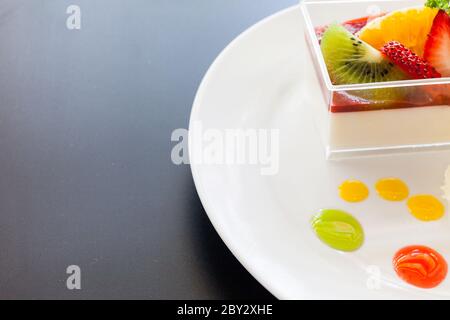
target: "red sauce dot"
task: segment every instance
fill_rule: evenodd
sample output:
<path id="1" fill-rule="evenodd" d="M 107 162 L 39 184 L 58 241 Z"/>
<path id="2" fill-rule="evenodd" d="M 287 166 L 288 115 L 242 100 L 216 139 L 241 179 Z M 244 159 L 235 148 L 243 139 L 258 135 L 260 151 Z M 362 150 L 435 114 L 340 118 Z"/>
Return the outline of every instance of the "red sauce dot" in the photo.
<path id="1" fill-rule="evenodd" d="M 401 279 L 408 283 L 421 288 L 432 288 L 438 286 L 446 277 L 448 268 L 445 260 L 439 253 L 432 249 L 424 246 L 408 246 L 398 251 L 393 258 L 393 265 L 396 272 Z"/>

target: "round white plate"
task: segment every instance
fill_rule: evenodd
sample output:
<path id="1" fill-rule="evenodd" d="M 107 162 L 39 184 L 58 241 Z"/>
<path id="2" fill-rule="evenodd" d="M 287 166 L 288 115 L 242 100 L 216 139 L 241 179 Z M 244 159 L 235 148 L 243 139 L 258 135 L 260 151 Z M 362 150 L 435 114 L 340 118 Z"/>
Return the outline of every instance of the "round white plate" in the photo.
<path id="1" fill-rule="evenodd" d="M 406 284 L 396 276 L 391 264 L 392 258 L 397 250 L 407 245 L 422 244 L 433 248 L 450 260 L 450 230 L 448 215 L 440 221 L 427 223 L 418 221 L 408 213 L 405 203 L 391 203 L 380 200 L 372 188 L 378 178 L 394 176 L 401 178 L 409 185 L 411 193 L 430 193 L 440 197 L 444 171 L 450 160 L 450 152 L 426 153 L 346 160 L 338 162 L 326 162 L 319 137 L 307 111 L 320 103 L 321 97 L 308 97 L 308 86 L 313 77 L 301 68 L 308 60 L 304 39 L 302 16 L 299 7 L 293 7 L 264 20 L 237 38 L 216 60 L 202 82 L 192 110 L 189 143 L 190 151 L 207 146 L 207 137 L 193 133 L 194 126 L 222 131 L 229 129 L 279 129 L 280 138 L 279 171 L 276 175 L 262 175 L 258 165 L 202 164 L 193 160 L 191 164 L 194 180 L 203 205 L 216 229 L 231 251 L 255 278 L 279 299 L 339 299 L 450 298 L 450 278 L 434 289 L 420 289 Z M 317 239 L 310 226 L 310 219 L 318 210 L 325 207 L 338 208 L 352 213 L 364 226 L 366 237 L 363 247 L 354 253 L 342 253 L 331 249 Z M 348 204 L 338 198 L 337 189 L 342 181 L 350 178 L 359 179 L 367 183 L 371 191 L 369 199 L 359 204 Z"/>

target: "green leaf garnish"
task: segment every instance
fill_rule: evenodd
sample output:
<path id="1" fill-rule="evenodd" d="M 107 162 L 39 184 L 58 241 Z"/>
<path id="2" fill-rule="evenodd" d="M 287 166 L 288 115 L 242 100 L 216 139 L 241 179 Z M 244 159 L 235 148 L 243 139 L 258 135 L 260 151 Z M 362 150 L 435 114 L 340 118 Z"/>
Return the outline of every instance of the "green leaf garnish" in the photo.
<path id="1" fill-rule="evenodd" d="M 425 4 L 427 7 L 440 9 L 446 11 L 449 15 L 450 13 L 450 0 L 427 0 L 426 4 Z"/>

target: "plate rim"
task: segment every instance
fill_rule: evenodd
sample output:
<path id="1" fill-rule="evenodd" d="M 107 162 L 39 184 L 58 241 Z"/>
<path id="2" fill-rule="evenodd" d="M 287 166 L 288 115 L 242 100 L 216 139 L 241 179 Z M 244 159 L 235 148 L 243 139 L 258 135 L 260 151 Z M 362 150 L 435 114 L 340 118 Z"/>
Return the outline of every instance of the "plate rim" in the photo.
<path id="1" fill-rule="evenodd" d="M 279 17 L 300 9 L 302 5 L 298 4 L 279 11 L 262 19 L 245 30 L 236 37 L 222 50 L 209 67 L 201 81 L 195 96 L 189 120 L 188 139 L 189 159 L 192 159 L 193 141 L 194 139 L 192 133 L 193 124 L 200 112 L 200 102 L 202 97 L 216 66 L 224 59 L 232 49 L 246 37 L 259 29 L 259 27 Z M 201 186 L 199 182 L 200 178 L 200 174 L 197 166 L 190 163 L 191 172 L 193 177 L 195 187 L 203 207 L 208 217 L 219 236 L 233 255 L 246 270 L 267 290 L 278 299 L 284 299 L 282 293 L 278 291 L 275 287 L 271 285 L 269 281 L 253 269 L 252 265 L 246 262 L 246 258 L 240 253 L 238 248 L 234 245 L 232 240 L 227 237 L 221 229 L 215 218 L 212 207 L 207 199 L 206 192 Z M 302 298 L 307 299 L 304 295 Z"/>

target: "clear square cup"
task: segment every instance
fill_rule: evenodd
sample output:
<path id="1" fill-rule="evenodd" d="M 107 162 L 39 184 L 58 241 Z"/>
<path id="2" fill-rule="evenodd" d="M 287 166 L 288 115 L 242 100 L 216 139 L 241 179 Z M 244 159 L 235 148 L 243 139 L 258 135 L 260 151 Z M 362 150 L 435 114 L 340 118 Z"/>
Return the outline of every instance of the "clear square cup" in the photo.
<path id="1" fill-rule="evenodd" d="M 322 95 L 324 99 L 316 99 L 313 108 L 315 118 L 322 135 L 328 160 L 358 156 L 367 156 L 426 150 L 450 149 L 450 78 L 382 82 L 366 84 L 334 85 L 331 81 L 320 47 L 319 39 L 316 33 L 316 28 L 335 22 L 342 22 L 366 16 L 374 16 L 400 9 L 417 6 L 423 6 L 425 0 L 380 0 L 376 1 L 360 0 L 332 1 L 316 0 L 301 1 L 306 33 L 306 40 L 312 64 L 306 64 L 314 78 L 312 94 Z"/>

